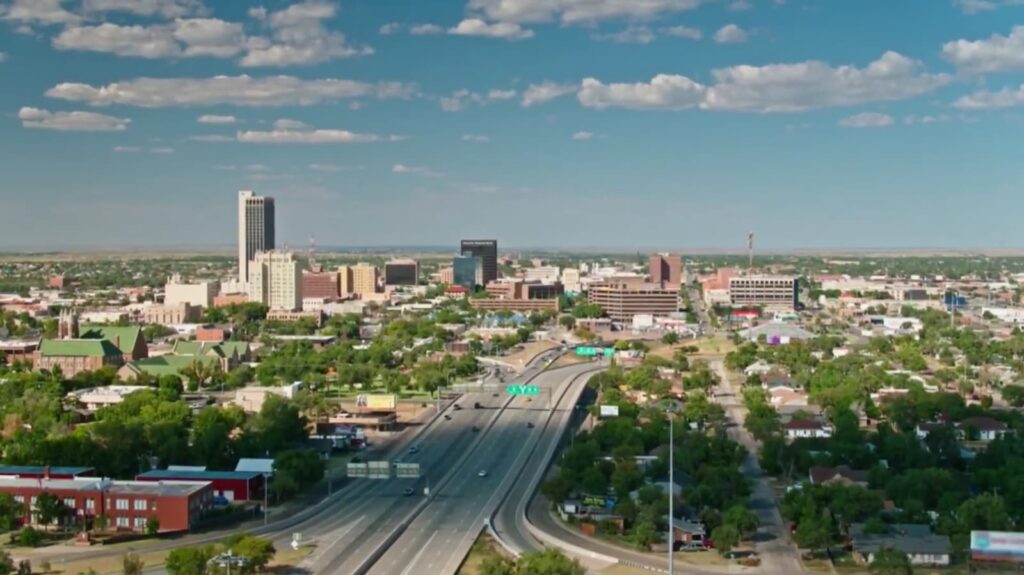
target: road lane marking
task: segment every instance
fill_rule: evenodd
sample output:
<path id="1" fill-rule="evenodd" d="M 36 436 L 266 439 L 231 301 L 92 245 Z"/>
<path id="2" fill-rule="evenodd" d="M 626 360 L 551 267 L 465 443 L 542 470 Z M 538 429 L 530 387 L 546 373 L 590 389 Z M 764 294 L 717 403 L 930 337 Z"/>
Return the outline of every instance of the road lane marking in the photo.
<path id="1" fill-rule="evenodd" d="M 419 551 L 413 558 L 409 565 L 402 571 L 401 575 L 408 575 L 410 571 L 416 564 L 421 555 L 425 552 L 433 538 L 437 535 L 436 530 L 424 544 Z M 431 565 L 428 565 L 428 570 Z"/>

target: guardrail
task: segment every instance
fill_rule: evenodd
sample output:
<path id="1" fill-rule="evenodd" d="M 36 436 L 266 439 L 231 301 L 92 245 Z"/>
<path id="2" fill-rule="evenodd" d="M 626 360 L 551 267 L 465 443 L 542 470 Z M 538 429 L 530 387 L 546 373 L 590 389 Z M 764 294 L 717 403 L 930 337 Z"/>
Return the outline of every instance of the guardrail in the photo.
<path id="1" fill-rule="evenodd" d="M 529 481 L 525 497 L 517 504 L 516 514 L 518 518 L 522 506 L 522 515 L 529 531 L 529 523 L 525 519 L 525 503 L 531 499 L 544 475 L 550 461 L 559 445 L 560 441 L 556 440 L 551 443 L 544 455 L 543 461 L 548 462 L 541 466 Z M 509 490 L 503 495 L 502 499 L 488 518 L 488 526 L 494 538 L 510 553 L 517 556 L 521 554 L 526 550 L 517 549 L 502 537 L 494 526 L 494 518 L 512 492 Z M 589 378 L 595 373 L 604 369 L 604 365 L 578 374 L 566 385 L 544 423 L 542 430 L 546 430 L 550 426 L 552 418 L 558 406 L 580 378 Z M 525 466 L 516 473 L 515 480 L 519 479 L 525 471 Z M 539 445 L 538 441 L 529 452 L 531 457 Z"/>
<path id="2" fill-rule="evenodd" d="M 497 421 L 516 397 L 509 396 L 496 412 L 471 446 L 440 481 L 436 485 L 429 495 L 414 508 L 370 555 L 353 571 L 353 575 L 365 575 L 373 566 L 401 536 L 411 523 L 418 517 L 445 485 L 450 482 L 453 475 L 463 467 L 467 459 L 472 456 L 479 446 L 482 440 L 491 430 Z M 547 370 L 546 366 L 525 381 L 529 382 L 543 374 Z"/>

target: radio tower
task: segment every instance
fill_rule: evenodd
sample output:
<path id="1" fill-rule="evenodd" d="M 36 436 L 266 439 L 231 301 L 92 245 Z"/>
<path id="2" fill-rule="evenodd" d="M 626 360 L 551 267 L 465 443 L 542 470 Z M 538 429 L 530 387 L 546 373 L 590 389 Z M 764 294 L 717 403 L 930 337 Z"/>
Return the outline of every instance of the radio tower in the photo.
<path id="1" fill-rule="evenodd" d="M 748 232 L 748 275 L 753 275 L 753 267 L 752 263 L 754 244 L 754 236 L 753 232 Z"/>
<path id="2" fill-rule="evenodd" d="M 308 261 L 308 265 L 310 270 L 314 272 L 320 272 L 320 266 L 316 264 L 315 260 L 316 242 L 314 235 L 310 235 L 309 238 Z"/>

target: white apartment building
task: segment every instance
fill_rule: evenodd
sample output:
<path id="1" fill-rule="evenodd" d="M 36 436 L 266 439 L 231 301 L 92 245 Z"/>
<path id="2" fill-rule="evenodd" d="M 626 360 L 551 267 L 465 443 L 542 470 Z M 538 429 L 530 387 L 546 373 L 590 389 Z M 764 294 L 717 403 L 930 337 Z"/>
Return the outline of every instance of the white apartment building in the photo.
<path id="1" fill-rule="evenodd" d="M 553 283 L 559 279 L 559 268 L 556 266 L 538 266 L 524 269 L 524 278 L 527 282 L 534 281 L 544 283 Z"/>
<path id="2" fill-rule="evenodd" d="M 729 290 L 730 302 L 732 306 L 758 306 L 794 309 L 798 303 L 798 279 L 791 276 L 741 276 L 729 278 Z"/>
<path id="3" fill-rule="evenodd" d="M 578 293 L 581 291 L 581 272 L 577 269 L 567 268 L 562 271 L 561 278 L 565 292 Z"/>
<path id="4" fill-rule="evenodd" d="M 168 306 L 177 306 L 181 304 L 187 304 L 193 307 L 208 307 L 212 305 L 213 299 L 219 292 L 219 281 L 205 281 L 190 283 L 182 281 L 179 275 L 174 275 L 168 281 L 165 287 L 164 304 Z"/>
<path id="5" fill-rule="evenodd" d="M 294 311 L 302 309 L 301 276 L 301 267 L 293 252 L 269 251 L 257 253 L 249 267 L 249 282 L 248 297 L 250 302 L 260 302 L 268 305 L 270 309 Z"/>

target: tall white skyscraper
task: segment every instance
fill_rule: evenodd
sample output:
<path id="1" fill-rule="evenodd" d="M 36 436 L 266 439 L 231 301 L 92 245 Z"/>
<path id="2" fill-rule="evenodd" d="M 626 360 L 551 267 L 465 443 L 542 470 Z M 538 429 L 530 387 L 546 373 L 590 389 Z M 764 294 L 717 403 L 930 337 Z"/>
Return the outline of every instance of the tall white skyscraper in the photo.
<path id="1" fill-rule="evenodd" d="M 238 255 L 239 281 L 244 284 L 249 281 L 250 273 L 250 264 L 258 252 L 274 250 L 275 246 L 275 209 L 274 198 L 270 197 L 257 196 L 251 191 L 240 191 L 238 199 Z"/>
<path id="2" fill-rule="evenodd" d="M 300 264 L 292 252 L 269 251 L 257 253 L 249 268 L 248 297 L 249 301 L 267 304 L 270 309 L 294 311 L 302 308 L 302 274 Z"/>

